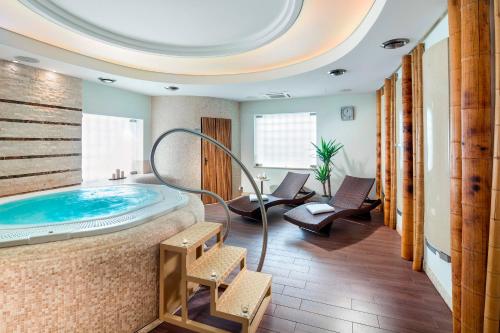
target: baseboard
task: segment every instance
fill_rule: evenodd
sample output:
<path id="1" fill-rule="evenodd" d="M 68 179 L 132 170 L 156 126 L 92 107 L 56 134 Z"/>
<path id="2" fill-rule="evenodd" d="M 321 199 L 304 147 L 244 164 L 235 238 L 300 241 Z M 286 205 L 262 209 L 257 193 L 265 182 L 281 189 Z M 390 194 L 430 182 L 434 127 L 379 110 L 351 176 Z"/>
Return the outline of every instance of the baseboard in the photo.
<path id="1" fill-rule="evenodd" d="M 429 260 L 434 260 L 434 265 L 438 264 L 439 265 L 446 265 L 446 267 L 442 266 L 442 268 L 446 268 L 445 273 L 442 273 L 442 278 L 450 280 L 449 283 L 451 284 L 451 263 L 447 262 L 439 257 L 439 255 L 435 254 L 426 246 L 426 254 L 424 257 L 424 270 L 427 275 L 436 289 L 450 309 L 450 311 L 452 307 L 451 292 L 451 288 L 446 288 L 441 281 L 434 272 L 429 264 Z M 434 256 L 434 258 L 429 258 L 430 256 Z M 439 268 L 439 266 L 436 267 Z"/>

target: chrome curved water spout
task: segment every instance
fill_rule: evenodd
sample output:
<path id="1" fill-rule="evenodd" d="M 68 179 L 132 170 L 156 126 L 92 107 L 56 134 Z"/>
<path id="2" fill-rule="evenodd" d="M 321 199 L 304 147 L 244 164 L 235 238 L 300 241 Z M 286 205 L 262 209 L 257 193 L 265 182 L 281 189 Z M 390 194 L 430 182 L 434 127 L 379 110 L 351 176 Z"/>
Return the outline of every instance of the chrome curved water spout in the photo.
<path id="1" fill-rule="evenodd" d="M 268 234 L 267 216 L 266 212 L 260 191 L 250 172 L 242 162 L 229 149 L 219 142 L 208 136 L 200 132 L 185 128 L 176 128 L 169 130 L 160 135 L 153 145 L 150 157 L 151 165 L 153 172 L 160 182 L 169 187 L 186 192 L 211 196 L 221 204 L 225 209 L 227 220 L 226 227 L 224 231 L 224 240 L 228 237 L 231 225 L 231 219 L 229 209 L 224 199 L 215 193 L 205 190 L 199 189 L 193 189 L 179 185 L 172 184 L 167 181 L 161 176 L 156 167 L 155 158 L 157 147 L 164 138 L 174 133 L 187 133 L 199 137 L 203 140 L 206 140 L 220 148 L 234 160 L 241 168 L 249 180 L 256 194 L 259 203 L 262 219 L 263 234 L 262 239 L 262 248 L 257 270 L 260 272 L 263 266 L 267 250 Z"/>

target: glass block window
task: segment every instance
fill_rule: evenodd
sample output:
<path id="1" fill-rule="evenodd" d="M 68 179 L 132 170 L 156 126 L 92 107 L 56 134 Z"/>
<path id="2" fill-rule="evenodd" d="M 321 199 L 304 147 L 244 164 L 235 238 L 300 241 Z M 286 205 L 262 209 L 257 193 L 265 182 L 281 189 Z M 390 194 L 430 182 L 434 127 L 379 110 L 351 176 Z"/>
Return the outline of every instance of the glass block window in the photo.
<path id="1" fill-rule="evenodd" d="M 312 143 L 316 143 L 316 113 L 285 113 L 281 114 L 276 114 L 256 115 L 254 121 L 254 158 L 256 166 L 294 169 L 311 168 L 316 165 L 316 161 L 315 150 Z"/>

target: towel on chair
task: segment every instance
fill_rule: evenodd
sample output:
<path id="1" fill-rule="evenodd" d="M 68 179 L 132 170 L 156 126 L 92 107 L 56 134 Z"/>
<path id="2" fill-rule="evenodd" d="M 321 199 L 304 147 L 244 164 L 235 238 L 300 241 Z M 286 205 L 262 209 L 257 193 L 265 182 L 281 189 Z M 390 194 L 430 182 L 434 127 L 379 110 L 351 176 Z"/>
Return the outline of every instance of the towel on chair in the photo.
<path id="1" fill-rule="evenodd" d="M 322 213 L 334 212 L 335 210 L 335 208 L 329 205 L 324 203 L 319 203 L 321 204 L 312 204 L 306 205 L 306 209 L 312 214 L 314 215 Z"/>
<path id="2" fill-rule="evenodd" d="M 257 202 L 258 200 L 257 195 L 255 194 L 250 194 L 249 196 L 249 200 L 252 202 Z M 261 197 L 262 195 L 262 200 L 264 201 L 269 200 L 267 196 L 268 195 L 262 194 Z"/>

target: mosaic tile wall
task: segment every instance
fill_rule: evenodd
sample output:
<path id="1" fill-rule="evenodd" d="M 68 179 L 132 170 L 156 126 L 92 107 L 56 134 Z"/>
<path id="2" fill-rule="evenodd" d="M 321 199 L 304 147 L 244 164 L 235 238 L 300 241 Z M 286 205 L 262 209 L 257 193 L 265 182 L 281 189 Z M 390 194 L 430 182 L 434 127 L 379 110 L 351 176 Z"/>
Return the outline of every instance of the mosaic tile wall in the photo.
<path id="1" fill-rule="evenodd" d="M 4 196 L 72 185 L 81 183 L 81 133 L 82 111 L 82 80 L 8 61 L 0 60 L 0 197 Z"/>
<path id="2" fill-rule="evenodd" d="M 105 235 L 34 245 L 0 248 L 0 333 L 15 332 L 100 332 L 127 333 L 134 332 L 158 318 L 158 281 L 159 243 L 196 222 L 203 220 L 204 209 L 199 198 L 191 194 L 189 204 L 185 207 L 145 224 L 122 231 Z"/>

